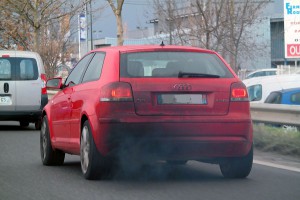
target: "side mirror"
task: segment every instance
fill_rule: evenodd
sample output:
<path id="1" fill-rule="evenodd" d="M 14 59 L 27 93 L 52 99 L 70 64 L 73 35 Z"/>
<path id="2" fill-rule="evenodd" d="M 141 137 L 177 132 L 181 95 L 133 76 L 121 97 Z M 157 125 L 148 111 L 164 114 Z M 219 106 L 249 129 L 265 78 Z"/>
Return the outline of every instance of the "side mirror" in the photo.
<path id="1" fill-rule="evenodd" d="M 53 78 L 48 80 L 46 84 L 47 89 L 61 89 L 63 84 L 62 82 L 62 78 L 58 77 L 59 78 Z"/>

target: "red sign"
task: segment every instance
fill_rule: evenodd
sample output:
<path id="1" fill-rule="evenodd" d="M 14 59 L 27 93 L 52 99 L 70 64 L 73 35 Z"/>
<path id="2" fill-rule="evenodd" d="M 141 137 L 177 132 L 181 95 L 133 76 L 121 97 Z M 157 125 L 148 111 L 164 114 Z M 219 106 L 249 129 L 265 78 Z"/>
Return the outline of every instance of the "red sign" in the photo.
<path id="1" fill-rule="evenodd" d="M 287 44 L 287 56 L 290 57 L 299 57 L 300 55 L 300 44 Z"/>

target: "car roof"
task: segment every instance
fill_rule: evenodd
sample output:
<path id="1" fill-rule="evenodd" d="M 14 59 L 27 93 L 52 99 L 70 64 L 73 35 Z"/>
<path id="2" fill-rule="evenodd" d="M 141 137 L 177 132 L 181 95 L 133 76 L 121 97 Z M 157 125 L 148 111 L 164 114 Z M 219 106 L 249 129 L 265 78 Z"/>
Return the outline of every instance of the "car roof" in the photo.
<path id="1" fill-rule="evenodd" d="M 12 50 L 0 50 L 0 57 L 2 57 L 4 55 L 8 55 L 12 57 L 26 57 L 33 58 L 40 57 L 38 53 L 30 51 L 26 51 Z"/>
<path id="2" fill-rule="evenodd" d="M 250 79 L 246 79 L 242 81 L 247 85 L 261 84 L 266 83 L 282 82 L 287 81 L 293 81 L 298 82 L 296 81 L 300 80 L 300 74 L 282 74 L 282 75 L 264 76 L 254 77 Z"/>
<path id="3" fill-rule="evenodd" d="M 276 92 L 285 93 L 294 92 L 298 92 L 299 91 L 300 93 L 300 87 L 295 88 L 283 89 L 282 90 L 274 91 L 271 93 Z"/>
<path id="4" fill-rule="evenodd" d="M 254 71 L 249 73 L 248 76 L 258 72 L 271 71 L 276 71 L 279 69 L 275 68 L 266 68 L 268 69 L 264 69 L 256 70 Z"/>
<path id="5" fill-rule="evenodd" d="M 163 45 L 125 45 L 123 46 L 116 46 L 106 47 L 95 49 L 91 52 L 111 51 L 127 52 L 134 51 L 140 51 L 159 50 L 176 50 L 189 51 L 193 51 L 209 53 L 215 53 L 215 52 L 210 50 L 198 48 L 196 47 L 183 46 L 169 45 L 161 46 Z"/>

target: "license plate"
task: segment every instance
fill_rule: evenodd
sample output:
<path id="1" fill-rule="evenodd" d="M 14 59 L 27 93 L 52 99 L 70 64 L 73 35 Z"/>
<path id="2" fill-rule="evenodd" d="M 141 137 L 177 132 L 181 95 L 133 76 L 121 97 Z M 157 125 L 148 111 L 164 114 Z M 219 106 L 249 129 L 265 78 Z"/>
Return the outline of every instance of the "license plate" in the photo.
<path id="1" fill-rule="evenodd" d="M 158 95 L 158 104 L 201 104 L 199 105 L 207 104 L 207 95 L 205 94 L 162 94 Z"/>
<path id="2" fill-rule="evenodd" d="M 8 96 L 0 96 L 0 105 L 11 105 L 12 103 L 11 98 Z"/>

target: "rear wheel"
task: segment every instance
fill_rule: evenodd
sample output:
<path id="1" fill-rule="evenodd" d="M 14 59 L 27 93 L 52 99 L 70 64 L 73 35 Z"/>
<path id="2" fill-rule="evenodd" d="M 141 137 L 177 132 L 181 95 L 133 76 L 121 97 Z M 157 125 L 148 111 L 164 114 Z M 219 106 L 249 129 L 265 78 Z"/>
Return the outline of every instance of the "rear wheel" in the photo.
<path id="1" fill-rule="evenodd" d="M 25 121 L 20 121 L 20 126 L 23 127 L 28 127 L 29 126 L 29 122 Z"/>
<path id="2" fill-rule="evenodd" d="M 40 130 L 41 128 L 41 122 L 42 124 L 41 120 L 39 120 L 35 122 L 35 128 L 36 130 Z"/>
<path id="3" fill-rule="evenodd" d="M 42 163 L 45 165 L 61 165 L 64 163 L 65 153 L 59 150 L 53 150 L 51 143 L 49 131 L 49 128 L 47 116 L 44 116 L 42 122 L 40 134 L 40 148 Z"/>
<path id="4" fill-rule="evenodd" d="M 222 173 L 222 175 L 226 178 L 244 178 L 248 176 L 249 175 L 252 168 L 253 160 L 253 146 L 246 156 L 237 158 L 230 158 L 220 163 L 220 169 Z"/>
<path id="5" fill-rule="evenodd" d="M 97 179 L 101 178 L 105 173 L 107 168 L 106 169 L 105 161 L 104 157 L 99 153 L 96 147 L 91 130 L 90 126 L 88 121 L 85 121 L 83 125 L 81 133 L 80 150 L 80 154 L 81 166 L 82 172 L 85 178 L 90 180 Z"/>

